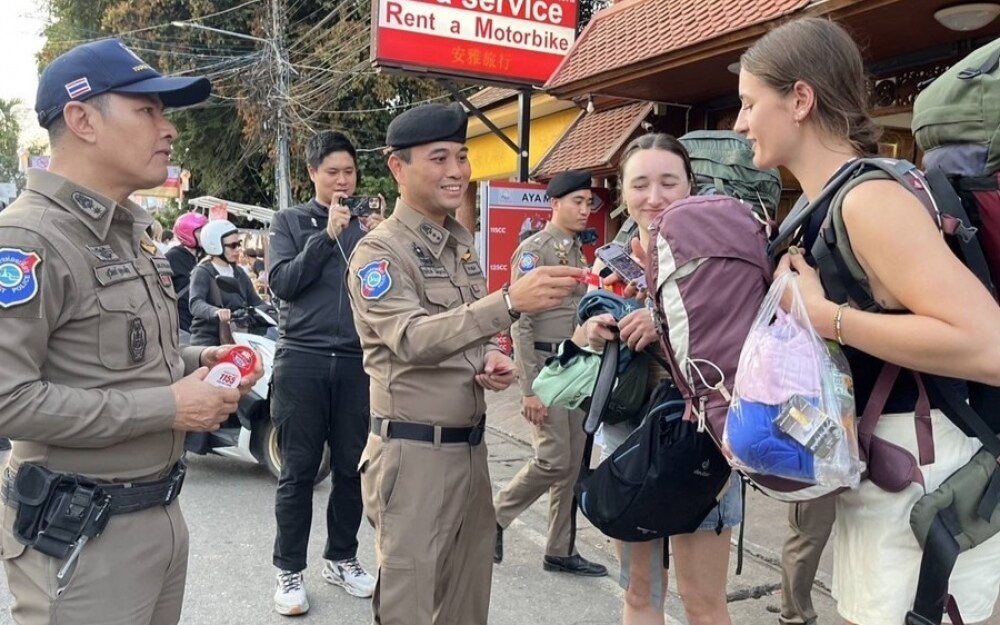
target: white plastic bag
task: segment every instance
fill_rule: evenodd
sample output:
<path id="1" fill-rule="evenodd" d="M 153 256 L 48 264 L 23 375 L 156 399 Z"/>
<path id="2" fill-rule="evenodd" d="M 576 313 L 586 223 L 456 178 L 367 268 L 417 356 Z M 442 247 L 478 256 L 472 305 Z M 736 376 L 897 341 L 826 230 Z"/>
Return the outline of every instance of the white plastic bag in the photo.
<path id="1" fill-rule="evenodd" d="M 853 383 L 846 359 L 837 344 L 824 341 L 811 326 L 798 286 L 797 274 L 789 272 L 773 283 L 758 313 L 742 350 L 724 434 L 724 444 L 731 463 L 735 468 L 754 475 L 754 480 L 767 489 L 769 476 L 817 486 L 809 490 L 809 499 L 838 489 L 856 487 L 860 481 L 861 465 L 858 452 Z M 786 291 L 791 294 L 792 304 L 789 312 L 784 312 L 779 305 Z M 803 498 L 792 495 L 784 498 L 791 500 Z"/>

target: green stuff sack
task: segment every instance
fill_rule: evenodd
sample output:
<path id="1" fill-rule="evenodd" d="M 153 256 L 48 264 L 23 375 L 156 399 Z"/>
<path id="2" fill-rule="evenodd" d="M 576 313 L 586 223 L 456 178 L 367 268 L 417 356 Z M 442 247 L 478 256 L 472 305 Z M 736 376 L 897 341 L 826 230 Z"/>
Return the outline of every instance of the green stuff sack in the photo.
<path id="1" fill-rule="evenodd" d="M 981 158 L 977 171 L 964 171 L 964 175 L 982 175 L 1000 170 L 1000 38 L 973 52 L 936 79 L 919 94 L 914 103 L 912 127 L 917 144 L 925 152 L 956 144 L 979 145 Z"/>

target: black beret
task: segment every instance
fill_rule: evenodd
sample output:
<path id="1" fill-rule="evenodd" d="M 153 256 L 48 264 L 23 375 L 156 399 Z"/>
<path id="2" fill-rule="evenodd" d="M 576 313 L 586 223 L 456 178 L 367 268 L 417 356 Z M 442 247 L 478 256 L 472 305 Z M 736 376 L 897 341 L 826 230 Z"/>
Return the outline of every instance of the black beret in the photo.
<path id="1" fill-rule="evenodd" d="M 550 198 L 560 198 L 576 191 L 591 189 L 591 173 L 587 171 L 577 170 L 570 170 L 556 175 L 547 185 L 546 191 Z"/>
<path id="2" fill-rule="evenodd" d="M 440 141 L 466 143 L 468 117 L 464 109 L 458 104 L 448 105 L 433 103 L 419 106 L 408 110 L 395 117 L 390 123 L 387 130 L 386 143 L 390 149 L 400 149 Z"/>

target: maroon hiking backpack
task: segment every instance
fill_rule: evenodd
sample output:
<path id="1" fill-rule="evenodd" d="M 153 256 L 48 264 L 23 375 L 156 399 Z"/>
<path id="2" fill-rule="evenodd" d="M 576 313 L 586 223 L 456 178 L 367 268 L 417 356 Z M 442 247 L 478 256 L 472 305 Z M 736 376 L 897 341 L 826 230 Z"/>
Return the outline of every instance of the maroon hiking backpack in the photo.
<path id="1" fill-rule="evenodd" d="M 733 386 L 742 348 L 771 282 L 773 266 L 767 254 L 768 227 L 753 211 L 750 205 L 726 196 L 694 196 L 672 203 L 653 221 L 647 273 L 647 280 L 661 334 L 661 344 L 675 383 L 686 403 L 685 419 L 697 422 L 722 450 L 723 434 Z M 810 499 L 813 485 L 771 476 L 747 474 L 748 479 L 768 494 L 786 500 Z"/>

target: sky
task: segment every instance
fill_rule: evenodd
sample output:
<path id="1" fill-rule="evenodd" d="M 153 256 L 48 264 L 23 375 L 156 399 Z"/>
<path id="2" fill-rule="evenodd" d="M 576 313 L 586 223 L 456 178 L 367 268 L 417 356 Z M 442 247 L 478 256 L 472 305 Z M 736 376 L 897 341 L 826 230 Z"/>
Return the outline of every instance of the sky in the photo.
<path id="1" fill-rule="evenodd" d="M 40 33 L 45 21 L 45 13 L 40 7 L 45 0 L 0 0 L 0 59 L 3 59 L 3 71 L 0 75 L 0 98 L 20 98 L 29 108 L 33 108 L 37 83 L 37 68 L 35 56 L 45 42 Z M 31 114 L 26 114 L 20 117 L 22 124 L 22 143 L 26 143 L 36 137 L 44 137 L 45 133 L 38 127 Z"/>

